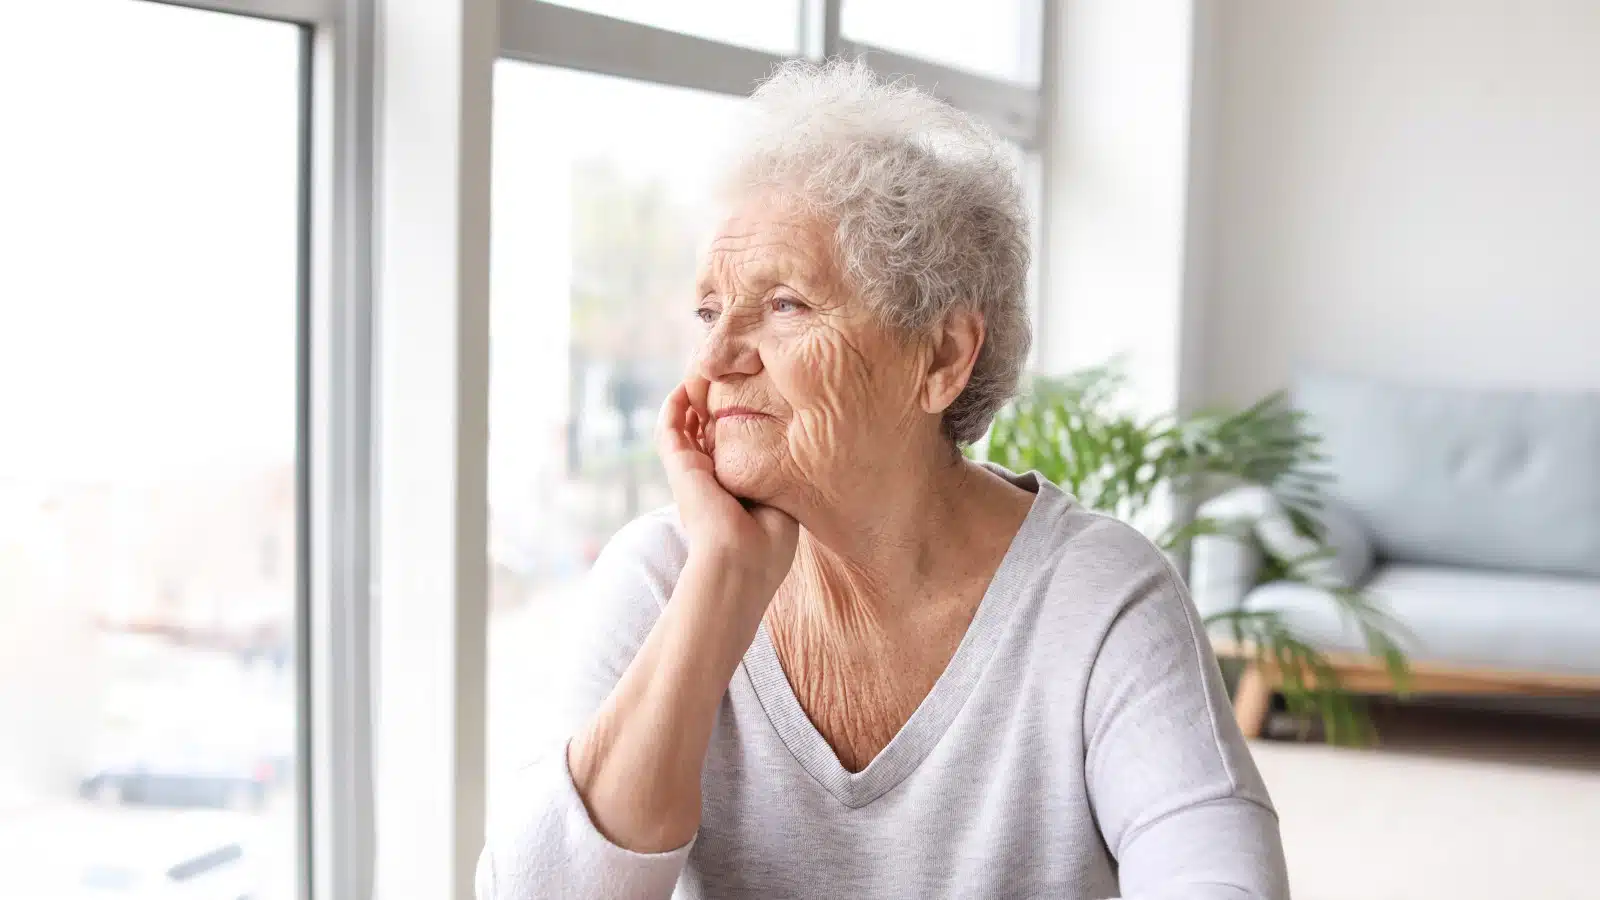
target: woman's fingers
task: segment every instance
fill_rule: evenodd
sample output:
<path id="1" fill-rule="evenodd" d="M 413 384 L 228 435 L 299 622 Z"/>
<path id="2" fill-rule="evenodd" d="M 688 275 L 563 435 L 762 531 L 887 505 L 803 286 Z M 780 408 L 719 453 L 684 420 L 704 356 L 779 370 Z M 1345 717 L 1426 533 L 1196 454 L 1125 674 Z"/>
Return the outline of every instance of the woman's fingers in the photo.
<path id="1" fill-rule="evenodd" d="M 707 379 L 691 372 L 682 383 L 690 405 L 701 413 L 703 418 L 709 418 L 708 396 L 710 383 Z"/>
<path id="2" fill-rule="evenodd" d="M 658 435 L 667 432 L 674 423 L 681 420 L 682 412 L 687 405 L 687 394 L 684 385 L 680 383 L 664 400 L 658 415 L 657 430 Z"/>
<path id="3" fill-rule="evenodd" d="M 704 378 L 691 374 L 674 389 L 663 404 L 657 426 L 659 443 L 663 453 L 689 450 L 709 456 L 714 448 L 713 420 L 706 405 L 710 383 Z"/>
<path id="4" fill-rule="evenodd" d="M 685 469 L 711 469 L 711 420 L 708 414 L 693 405 L 688 385 L 684 383 L 675 388 L 663 403 L 657 426 L 657 443 L 658 451 L 670 475 L 675 471 Z"/>
<path id="5" fill-rule="evenodd" d="M 685 386 L 681 384 L 670 393 L 664 402 L 658 418 L 657 433 L 658 445 L 664 457 L 673 453 L 698 449 L 690 439 L 690 433 L 686 429 L 688 414 L 691 410 Z"/>
<path id="6" fill-rule="evenodd" d="M 715 421 L 708 413 L 701 416 L 697 433 L 698 444 L 708 456 L 713 455 L 715 448 Z"/>

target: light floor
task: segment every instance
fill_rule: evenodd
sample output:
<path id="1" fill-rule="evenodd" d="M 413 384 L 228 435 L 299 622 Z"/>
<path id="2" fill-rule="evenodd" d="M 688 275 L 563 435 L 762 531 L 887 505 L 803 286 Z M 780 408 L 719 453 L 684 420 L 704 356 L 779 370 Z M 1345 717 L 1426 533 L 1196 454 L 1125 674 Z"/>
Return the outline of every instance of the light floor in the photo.
<path id="1" fill-rule="evenodd" d="M 1385 745 L 1378 750 L 1348 750 L 1308 744 L 1258 742 L 1251 745 L 1279 813 L 1295 900 L 1568 900 L 1600 900 L 1600 722 L 1531 715 L 1416 708 L 1379 710 Z"/>

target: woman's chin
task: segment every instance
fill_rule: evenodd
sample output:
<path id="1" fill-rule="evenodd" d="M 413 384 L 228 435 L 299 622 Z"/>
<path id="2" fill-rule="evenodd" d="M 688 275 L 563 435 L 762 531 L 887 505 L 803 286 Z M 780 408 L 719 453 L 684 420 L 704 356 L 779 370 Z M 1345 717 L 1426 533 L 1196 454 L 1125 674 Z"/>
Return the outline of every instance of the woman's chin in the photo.
<path id="1" fill-rule="evenodd" d="M 718 482 L 733 495 L 742 499 L 763 502 L 775 496 L 780 474 L 772 455 L 749 452 L 743 448 L 723 446 L 717 448 L 714 455 L 715 473 Z"/>

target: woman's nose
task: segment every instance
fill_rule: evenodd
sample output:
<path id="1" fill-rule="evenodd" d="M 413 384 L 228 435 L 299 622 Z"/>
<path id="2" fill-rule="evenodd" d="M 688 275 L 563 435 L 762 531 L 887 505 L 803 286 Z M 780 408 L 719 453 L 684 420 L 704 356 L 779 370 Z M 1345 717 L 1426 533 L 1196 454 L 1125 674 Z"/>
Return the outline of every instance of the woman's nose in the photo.
<path id="1" fill-rule="evenodd" d="M 722 381 L 734 376 L 755 375 L 761 368 L 757 337 L 752 328 L 744 327 L 739 317 L 724 314 L 707 333 L 698 350 L 696 364 L 699 375 L 709 381 Z"/>

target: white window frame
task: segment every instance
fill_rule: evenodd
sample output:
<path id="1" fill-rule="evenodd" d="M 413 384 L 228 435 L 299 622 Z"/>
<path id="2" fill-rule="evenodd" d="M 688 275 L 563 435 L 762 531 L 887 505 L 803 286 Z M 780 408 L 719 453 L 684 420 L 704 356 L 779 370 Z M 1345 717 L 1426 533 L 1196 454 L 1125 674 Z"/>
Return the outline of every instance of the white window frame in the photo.
<path id="1" fill-rule="evenodd" d="M 373 813 L 370 593 L 372 516 L 372 255 L 375 146 L 374 0 L 153 0 L 170 5 L 284 21 L 303 26 L 300 199 L 301 203 L 297 459 L 297 591 L 295 612 L 297 897 L 311 900 L 371 897 L 375 836 Z"/>
<path id="2" fill-rule="evenodd" d="M 300 576 L 297 610 L 299 896 L 307 900 L 363 900 L 381 895 L 468 898 L 483 827 L 487 581 L 487 454 L 489 165 L 492 62 L 500 57 L 736 96 L 748 94 L 783 56 L 534 0 L 153 0 L 170 4 L 300 23 L 307 28 L 301 297 Z M 847 39 L 840 34 L 841 0 L 802 0 L 796 27 L 804 57 L 858 56 L 885 74 L 901 75 L 989 123 L 998 132 L 1041 160 L 1055 62 L 1047 38 L 1055 0 L 1042 0 L 1041 89 L 1024 87 Z"/>
<path id="3" fill-rule="evenodd" d="M 784 56 L 535 0 L 500 0 L 500 55 L 504 58 L 738 96 L 748 95 Z M 1043 106 L 1040 90 L 961 70 L 846 38 L 840 32 L 840 0 L 802 0 L 799 32 L 805 57 L 816 59 L 832 56 L 858 57 L 885 75 L 909 77 L 918 86 L 987 122 L 997 133 L 1031 152 L 1039 149 Z"/>

